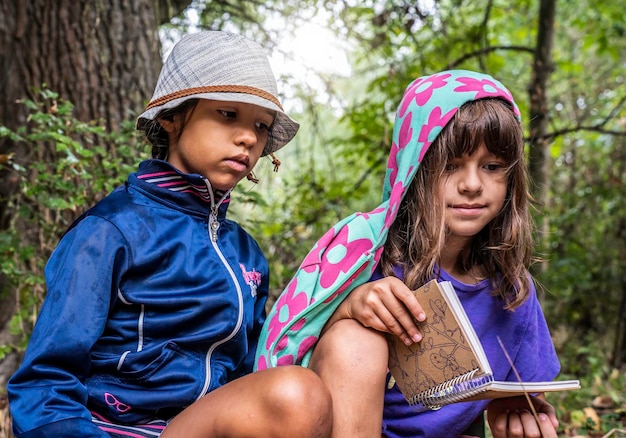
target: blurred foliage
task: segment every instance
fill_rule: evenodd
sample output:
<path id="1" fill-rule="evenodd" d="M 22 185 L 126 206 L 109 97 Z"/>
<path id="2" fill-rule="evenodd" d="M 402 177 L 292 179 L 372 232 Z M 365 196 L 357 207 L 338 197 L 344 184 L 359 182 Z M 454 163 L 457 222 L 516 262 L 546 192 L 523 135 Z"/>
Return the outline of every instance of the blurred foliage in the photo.
<path id="1" fill-rule="evenodd" d="M 53 90 L 36 90 L 36 99 L 22 101 L 30 113 L 27 124 L 14 131 L 0 125 L 0 138 L 7 138 L 16 143 L 27 143 L 32 152 L 29 157 L 19 162 L 10 155 L 5 155 L 1 165 L 19 179 L 19 190 L 12 194 L 8 204 L 15 212 L 10 227 L 0 231 L 0 272 L 5 275 L 17 296 L 17 309 L 10 323 L 11 333 L 17 336 L 17 343 L 13 345 L 0 345 L 0 360 L 12 350 L 23 351 L 27 342 L 45 294 L 44 266 L 62 234 L 77 214 L 94 203 L 125 179 L 139 150 L 132 121 L 120 133 L 108 134 L 99 122 L 86 123 L 79 121 L 72 115 L 73 107 L 71 103 L 62 100 Z M 114 144 L 116 158 L 112 159 L 102 144 Z M 50 150 L 54 151 L 52 155 L 47 155 Z"/>

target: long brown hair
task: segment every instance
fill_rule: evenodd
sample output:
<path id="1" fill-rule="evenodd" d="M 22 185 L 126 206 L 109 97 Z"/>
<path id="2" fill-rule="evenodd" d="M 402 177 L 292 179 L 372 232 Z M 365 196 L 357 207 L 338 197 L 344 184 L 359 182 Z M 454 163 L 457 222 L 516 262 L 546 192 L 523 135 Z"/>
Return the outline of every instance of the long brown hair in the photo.
<path id="1" fill-rule="evenodd" d="M 495 294 L 503 299 L 507 309 L 514 309 L 524 302 L 529 295 L 531 278 L 528 269 L 532 261 L 532 240 L 533 224 L 530 212 L 532 200 L 528 188 L 528 176 L 524 156 L 524 142 L 521 127 L 508 103 L 498 98 L 488 98 L 468 102 L 461 107 L 452 119 L 444 128 L 427 151 L 413 181 L 408 188 L 391 229 L 379 264 L 384 275 L 394 275 L 392 266 L 401 266 L 404 271 L 404 280 L 408 287 L 415 290 L 430 279 L 437 276 L 436 267 L 445 244 L 446 230 L 444 219 L 444 207 L 440 198 L 439 189 L 446 165 L 451 159 L 473 153 L 483 141 L 489 152 L 508 163 L 508 184 L 505 202 L 499 214 L 474 237 L 468 251 L 464 251 L 459 264 L 466 272 L 480 265 L 492 282 Z"/>

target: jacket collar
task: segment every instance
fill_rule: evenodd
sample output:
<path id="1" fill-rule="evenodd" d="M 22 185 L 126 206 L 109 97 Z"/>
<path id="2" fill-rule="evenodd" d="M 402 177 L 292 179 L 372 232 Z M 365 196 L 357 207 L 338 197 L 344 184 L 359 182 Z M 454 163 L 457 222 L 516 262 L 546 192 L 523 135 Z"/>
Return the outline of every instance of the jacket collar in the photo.
<path id="1" fill-rule="evenodd" d="M 213 207 L 218 206 L 218 220 L 224 220 L 230 200 L 230 193 L 232 189 L 225 192 L 214 190 L 207 178 L 198 174 L 186 174 L 180 171 L 166 161 L 152 159 L 141 162 L 137 171 L 129 176 L 128 182 L 135 184 L 160 202 L 167 204 L 173 204 L 178 208 L 197 214 L 206 215 L 210 213 Z"/>

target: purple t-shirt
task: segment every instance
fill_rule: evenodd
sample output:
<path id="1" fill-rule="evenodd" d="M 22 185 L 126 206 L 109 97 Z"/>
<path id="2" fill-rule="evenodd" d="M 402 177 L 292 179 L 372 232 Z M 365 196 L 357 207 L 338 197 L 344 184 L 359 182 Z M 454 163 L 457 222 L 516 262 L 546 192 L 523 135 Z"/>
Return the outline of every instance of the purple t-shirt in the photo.
<path id="1" fill-rule="evenodd" d="M 468 285 L 458 281 L 442 270 L 439 281 L 451 281 L 482 344 L 493 371 L 495 380 L 517 380 L 498 342 L 497 337 L 501 339 L 523 380 L 528 381 L 551 381 L 558 375 L 560 367 L 545 319 L 533 285 L 531 295 L 526 302 L 512 312 L 503 309 L 502 301 L 491 294 L 492 290 L 489 279 L 476 284 Z M 382 436 L 386 438 L 414 438 L 418 437 L 443 438 L 458 437 L 485 410 L 489 401 L 465 402 L 444 406 L 440 410 L 418 413 L 408 404 L 395 384 L 391 389 L 386 389 Z M 374 273 L 373 280 L 381 277 L 379 273 Z"/>

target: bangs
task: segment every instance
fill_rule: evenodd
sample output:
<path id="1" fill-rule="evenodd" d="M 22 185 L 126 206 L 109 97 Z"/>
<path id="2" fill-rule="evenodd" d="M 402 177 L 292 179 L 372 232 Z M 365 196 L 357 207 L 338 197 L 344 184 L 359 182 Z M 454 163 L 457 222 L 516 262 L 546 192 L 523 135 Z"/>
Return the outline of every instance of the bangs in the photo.
<path id="1" fill-rule="evenodd" d="M 450 122 L 449 137 L 446 142 L 449 157 L 458 158 L 466 154 L 472 155 L 483 142 L 490 153 L 512 165 L 519 161 L 523 155 L 523 141 L 521 128 L 510 104 L 500 98 L 490 98 L 467 102 L 462 106 Z"/>

